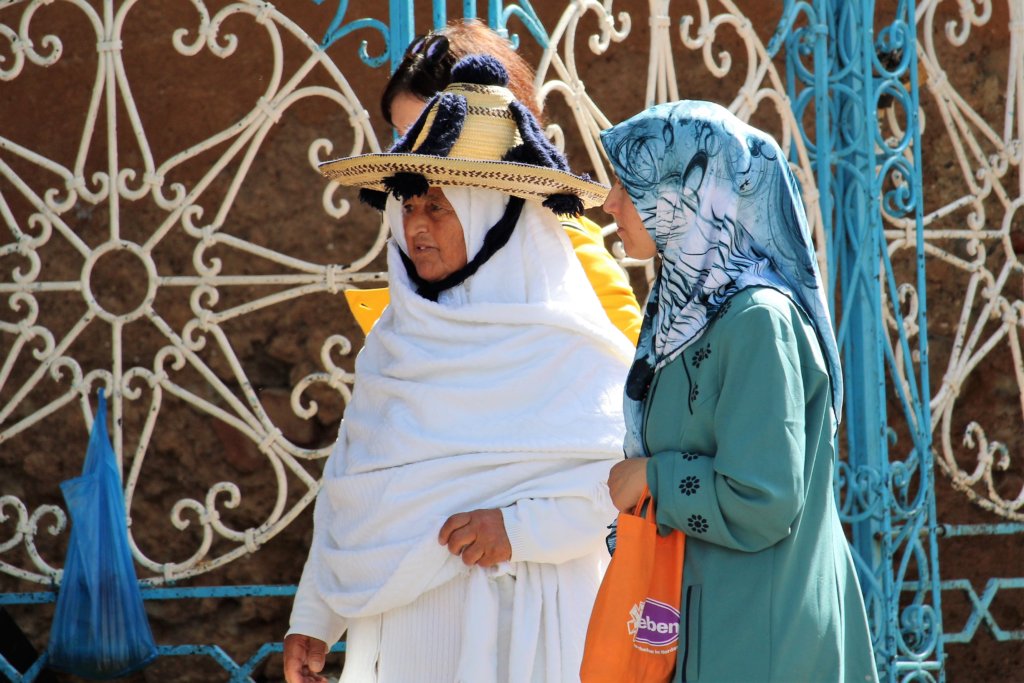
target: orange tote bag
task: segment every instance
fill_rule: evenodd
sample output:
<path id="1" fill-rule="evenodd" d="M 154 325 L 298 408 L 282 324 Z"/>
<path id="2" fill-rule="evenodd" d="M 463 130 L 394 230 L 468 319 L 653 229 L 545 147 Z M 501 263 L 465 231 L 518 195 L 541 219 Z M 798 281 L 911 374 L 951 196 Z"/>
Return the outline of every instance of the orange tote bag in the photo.
<path id="1" fill-rule="evenodd" d="M 653 500 L 646 488 L 632 513 L 623 512 L 618 515 L 616 548 L 596 597 L 587 632 L 581 670 L 581 683 L 660 683 L 670 681 L 674 671 L 680 639 L 680 609 L 685 537 L 678 529 L 667 536 L 658 536 Z"/>

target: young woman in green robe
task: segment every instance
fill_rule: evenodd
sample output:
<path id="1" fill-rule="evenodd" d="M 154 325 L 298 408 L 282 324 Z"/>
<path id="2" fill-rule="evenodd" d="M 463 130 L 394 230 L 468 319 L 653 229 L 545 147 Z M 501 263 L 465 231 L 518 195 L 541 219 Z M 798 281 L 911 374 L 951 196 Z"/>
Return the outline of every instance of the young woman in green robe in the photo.
<path id="1" fill-rule="evenodd" d="M 739 120 L 722 107 L 707 102 L 685 101 L 655 106 L 604 132 L 602 140 L 618 180 L 604 207 L 616 218 L 627 253 L 640 259 L 660 255 L 660 271 L 647 304 L 636 357 L 625 388 L 626 459 L 613 468 L 608 486 L 620 511 L 633 507 L 646 485 L 652 493 L 661 530 L 677 529 L 686 534 L 676 681 L 732 683 L 877 681 L 868 622 L 855 568 L 838 515 L 834 491 L 835 437 L 844 393 L 838 351 L 798 188 L 784 155 L 773 138 Z"/>

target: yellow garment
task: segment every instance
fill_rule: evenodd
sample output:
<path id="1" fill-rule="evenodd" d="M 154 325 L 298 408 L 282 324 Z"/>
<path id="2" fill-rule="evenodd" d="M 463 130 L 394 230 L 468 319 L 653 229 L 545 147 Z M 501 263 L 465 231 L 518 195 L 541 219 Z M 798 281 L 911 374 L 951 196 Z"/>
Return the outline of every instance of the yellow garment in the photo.
<path id="1" fill-rule="evenodd" d="M 599 225 L 582 216 L 574 218 L 563 218 L 561 222 L 573 246 L 575 253 L 581 264 L 610 321 L 635 345 L 637 341 L 642 320 L 642 314 L 630 285 L 628 277 L 605 247 Z M 365 334 L 370 330 L 390 301 L 389 289 L 385 288 L 372 289 L 346 289 L 344 294 L 355 319 Z"/>
<path id="2" fill-rule="evenodd" d="M 346 300 L 353 315 L 363 332 L 367 334 L 390 302 L 389 288 L 371 289 L 344 289 Z"/>
<path id="3" fill-rule="evenodd" d="M 606 249 L 599 225 L 584 216 L 574 218 L 564 217 L 561 221 L 587 277 L 610 321 L 636 346 L 643 317 L 627 275 Z"/>

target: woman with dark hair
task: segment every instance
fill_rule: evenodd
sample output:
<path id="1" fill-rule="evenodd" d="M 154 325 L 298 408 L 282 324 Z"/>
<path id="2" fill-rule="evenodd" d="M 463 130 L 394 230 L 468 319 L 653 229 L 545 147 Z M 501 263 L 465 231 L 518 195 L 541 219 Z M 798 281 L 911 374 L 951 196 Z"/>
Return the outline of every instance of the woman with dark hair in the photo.
<path id="1" fill-rule="evenodd" d="M 460 59 L 471 54 L 487 54 L 500 61 L 509 77 L 508 88 L 540 123 L 542 119 L 533 84 L 534 71 L 502 36 L 476 20 L 454 22 L 440 30 L 419 38 L 412 43 L 384 90 L 380 104 L 384 119 L 402 135 L 418 119 L 430 99 L 450 84 L 452 66 Z M 584 216 L 561 215 L 560 221 L 609 320 L 635 345 L 642 315 L 627 276 L 605 247 L 600 227 Z M 373 311 L 379 312 L 386 304 L 387 289 L 372 290 L 350 290 L 352 299 L 357 299 L 366 306 L 360 312 L 360 324 L 368 328 L 375 319 Z"/>
<path id="2" fill-rule="evenodd" d="M 428 101 L 450 83 L 452 66 L 460 59 L 470 54 L 488 54 L 502 63 L 509 77 L 508 88 L 531 112 L 542 125 L 544 120 L 536 99 L 533 70 L 506 39 L 479 21 L 471 19 L 452 23 L 438 31 L 429 33 L 414 40 L 407 49 L 402 61 L 391 76 L 381 96 L 380 108 L 386 122 L 402 134 L 416 120 Z"/>

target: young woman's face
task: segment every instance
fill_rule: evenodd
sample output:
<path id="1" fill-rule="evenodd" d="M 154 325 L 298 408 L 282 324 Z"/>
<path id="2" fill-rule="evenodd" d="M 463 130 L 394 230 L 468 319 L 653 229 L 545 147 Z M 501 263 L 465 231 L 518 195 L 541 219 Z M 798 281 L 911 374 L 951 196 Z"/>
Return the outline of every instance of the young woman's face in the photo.
<path id="1" fill-rule="evenodd" d="M 402 205 L 403 227 L 408 253 L 420 277 L 429 282 L 438 282 L 467 264 L 467 250 L 462 226 L 454 209 L 439 187 L 431 187 L 426 194 L 404 200 Z"/>
<path id="2" fill-rule="evenodd" d="M 616 180 L 602 208 L 615 219 L 618 227 L 617 232 L 622 241 L 626 255 L 639 260 L 651 258 L 657 253 L 655 242 L 646 229 L 638 212 L 630 197 L 620 182 Z"/>
<path id="3" fill-rule="evenodd" d="M 409 128 L 416 122 L 426 105 L 426 102 L 415 95 L 406 91 L 396 95 L 390 104 L 391 120 L 399 135 L 404 135 Z"/>

